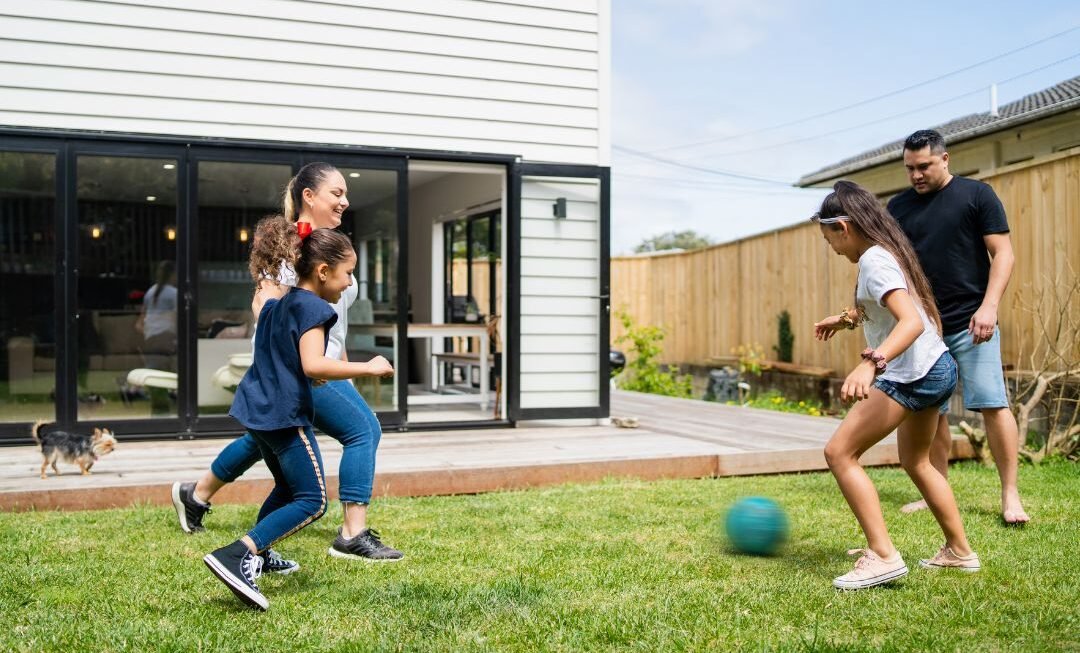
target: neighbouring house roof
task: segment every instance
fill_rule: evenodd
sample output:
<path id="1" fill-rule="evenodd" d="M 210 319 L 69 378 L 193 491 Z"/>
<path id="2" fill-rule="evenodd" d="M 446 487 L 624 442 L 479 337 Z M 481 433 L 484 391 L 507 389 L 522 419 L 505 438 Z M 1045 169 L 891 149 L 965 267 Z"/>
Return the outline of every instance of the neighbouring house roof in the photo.
<path id="1" fill-rule="evenodd" d="M 947 143 L 952 144 L 1038 120 L 1056 114 L 1080 107 L 1080 75 L 998 107 L 998 116 L 991 116 L 989 111 L 967 115 L 934 127 L 945 138 Z M 903 138 L 840 161 L 804 176 L 796 182 L 795 186 L 807 186 L 902 158 Z"/>

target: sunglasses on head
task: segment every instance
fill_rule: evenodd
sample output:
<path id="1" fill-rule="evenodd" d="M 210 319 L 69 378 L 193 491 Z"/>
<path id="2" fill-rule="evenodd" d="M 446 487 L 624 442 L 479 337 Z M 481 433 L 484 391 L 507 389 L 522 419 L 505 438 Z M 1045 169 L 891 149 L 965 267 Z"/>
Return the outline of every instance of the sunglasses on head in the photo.
<path id="1" fill-rule="evenodd" d="M 810 221 L 821 224 L 832 224 L 844 221 L 851 221 L 851 217 L 844 215 L 839 215 L 831 217 L 822 217 L 820 213 L 816 213 L 811 216 Z"/>

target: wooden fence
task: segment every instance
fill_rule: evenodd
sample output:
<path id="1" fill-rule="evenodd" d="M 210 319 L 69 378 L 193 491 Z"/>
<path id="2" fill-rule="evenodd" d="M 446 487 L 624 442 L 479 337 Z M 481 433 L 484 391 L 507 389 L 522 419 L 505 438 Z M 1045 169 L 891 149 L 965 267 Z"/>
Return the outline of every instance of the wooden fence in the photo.
<path id="1" fill-rule="evenodd" d="M 612 343 L 623 331 L 616 312 L 625 310 L 637 324 L 665 327 L 664 362 L 715 364 L 715 356 L 728 357 L 737 346 L 759 344 L 768 359 L 776 359 L 777 317 L 782 310 L 789 311 L 795 336 L 793 362 L 825 367 L 842 376 L 853 365 L 865 344 L 861 332 L 841 333 L 828 344 L 813 340 L 812 323 L 853 303 L 857 267 L 831 251 L 816 225 L 805 223 L 751 238 L 689 252 L 611 258 Z M 980 178 L 992 185 L 1006 207 L 1017 262 L 999 313 L 1005 362 L 1027 369 L 1030 362 L 1018 360 L 1019 352 L 1030 352 L 1041 331 L 1039 321 L 1054 320 L 1052 315 L 1035 315 L 1020 308 L 1017 301 L 1047 292 L 1063 292 L 1070 277 L 1080 273 L 1080 147 L 1040 159 L 1003 168 Z M 1079 296 L 1068 308 L 1075 324 L 1080 315 Z"/>

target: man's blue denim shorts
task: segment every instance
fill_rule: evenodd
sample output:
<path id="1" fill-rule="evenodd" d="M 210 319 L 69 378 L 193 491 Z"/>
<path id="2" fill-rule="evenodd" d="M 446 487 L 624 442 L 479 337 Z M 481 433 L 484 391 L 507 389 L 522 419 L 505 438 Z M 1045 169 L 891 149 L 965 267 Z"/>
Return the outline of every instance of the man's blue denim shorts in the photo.
<path id="1" fill-rule="evenodd" d="M 1002 368 L 1000 329 L 996 328 L 991 340 L 978 345 L 973 344 L 971 335 L 965 331 L 945 336 L 944 341 L 958 365 L 964 407 L 969 410 L 978 410 L 986 408 L 1003 408 L 1009 406 Z"/>
<path id="2" fill-rule="evenodd" d="M 910 383 L 901 383 L 878 378 L 873 385 L 905 408 L 915 413 L 930 408 L 936 408 L 940 411 L 944 410 L 956 386 L 958 373 L 956 363 L 950 353 L 946 352 L 937 360 L 924 377 Z"/>

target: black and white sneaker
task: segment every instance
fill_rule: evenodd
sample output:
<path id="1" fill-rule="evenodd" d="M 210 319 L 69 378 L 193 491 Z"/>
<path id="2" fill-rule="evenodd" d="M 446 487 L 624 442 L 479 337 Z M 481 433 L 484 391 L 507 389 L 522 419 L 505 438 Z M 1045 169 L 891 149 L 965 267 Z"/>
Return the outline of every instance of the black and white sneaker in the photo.
<path id="1" fill-rule="evenodd" d="M 300 566 L 296 561 L 284 559 L 279 553 L 272 549 L 268 549 L 259 555 L 262 559 L 262 573 L 275 573 L 285 575 L 292 573 L 299 570 Z"/>
<path id="2" fill-rule="evenodd" d="M 259 555 L 253 554 L 240 539 L 231 544 L 216 550 L 203 558 L 204 562 L 213 574 L 218 578 L 243 602 L 251 607 L 265 611 L 268 607 L 268 600 L 260 591 L 255 581 L 261 573 L 262 559 Z"/>
<path id="3" fill-rule="evenodd" d="M 343 538 L 340 528 L 338 534 L 328 552 L 331 556 L 341 558 L 362 560 L 372 562 L 394 562 L 400 560 L 404 557 L 403 553 L 382 543 L 378 532 L 373 529 L 366 529 L 356 536 L 350 539 Z"/>
<path id="4" fill-rule="evenodd" d="M 194 496 L 195 482 L 185 483 L 175 482 L 172 487 L 172 500 L 182 530 L 187 533 L 201 532 L 205 530 L 202 524 L 203 515 L 211 512 L 211 507 L 209 503 L 201 503 Z"/>

